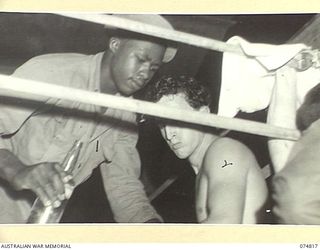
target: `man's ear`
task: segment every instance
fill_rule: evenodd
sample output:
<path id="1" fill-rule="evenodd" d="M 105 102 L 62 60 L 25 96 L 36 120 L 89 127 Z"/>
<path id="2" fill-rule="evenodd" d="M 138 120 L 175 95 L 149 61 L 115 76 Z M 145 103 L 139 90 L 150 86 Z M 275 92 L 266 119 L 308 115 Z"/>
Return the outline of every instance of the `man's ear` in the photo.
<path id="1" fill-rule="evenodd" d="M 109 41 L 109 48 L 112 53 L 115 53 L 119 48 L 121 43 L 121 39 L 116 37 L 111 37 Z"/>
<path id="2" fill-rule="evenodd" d="M 208 106 L 203 106 L 201 107 L 200 107 L 199 111 L 201 112 L 210 113 L 210 110 Z"/>

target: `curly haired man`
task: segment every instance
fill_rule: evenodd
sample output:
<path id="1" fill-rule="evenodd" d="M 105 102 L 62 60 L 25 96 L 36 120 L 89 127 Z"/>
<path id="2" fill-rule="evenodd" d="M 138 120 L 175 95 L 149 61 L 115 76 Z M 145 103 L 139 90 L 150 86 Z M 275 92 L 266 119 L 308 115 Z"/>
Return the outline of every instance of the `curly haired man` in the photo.
<path id="1" fill-rule="evenodd" d="M 176 121 L 160 119 L 158 123 L 162 136 L 166 141 L 170 148 L 176 155 L 179 159 L 187 159 L 197 175 L 196 184 L 196 208 L 197 218 L 200 223 L 208 223 L 239 224 L 243 223 L 247 224 L 260 223 L 262 219 L 268 194 L 266 184 L 254 155 L 246 146 L 236 140 L 215 134 L 208 128 Z M 192 77 L 181 76 L 179 77 L 164 77 L 149 87 L 146 99 L 166 106 L 183 110 L 196 111 L 206 113 L 210 112 L 209 106 L 210 100 L 209 92 L 199 83 Z"/>

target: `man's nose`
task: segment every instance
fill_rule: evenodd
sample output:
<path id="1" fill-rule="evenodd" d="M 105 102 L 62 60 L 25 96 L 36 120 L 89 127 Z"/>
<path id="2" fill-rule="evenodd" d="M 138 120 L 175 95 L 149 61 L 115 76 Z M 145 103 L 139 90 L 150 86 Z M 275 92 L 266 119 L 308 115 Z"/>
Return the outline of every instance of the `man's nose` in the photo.
<path id="1" fill-rule="evenodd" d="M 165 129 L 166 136 L 167 140 L 171 141 L 175 138 L 176 134 L 176 130 L 175 128 L 170 126 L 166 126 Z"/>
<path id="2" fill-rule="evenodd" d="M 140 70 L 139 71 L 139 77 L 146 81 L 150 79 L 152 74 L 151 69 L 151 64 L 148 62 L 147 62 L 142 65 L 141 66 Z"/>

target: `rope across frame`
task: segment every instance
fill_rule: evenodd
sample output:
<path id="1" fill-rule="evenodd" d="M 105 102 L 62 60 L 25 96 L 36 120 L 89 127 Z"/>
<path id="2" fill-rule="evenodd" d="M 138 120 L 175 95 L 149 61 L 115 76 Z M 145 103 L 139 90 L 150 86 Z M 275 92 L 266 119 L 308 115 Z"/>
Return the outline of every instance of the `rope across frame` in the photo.
<path id="1" fill-rule="evenodd" d="M 275 138 L 291 140 L 297 140 L 300 136 L 300 131 L 274 126 L 264 123 L 247 120 L 243 119 L 226 117 L 194 111 L 190 111 L 172 108 L 154 103 L 123 97 L 87 91 L 85 90 L 35 81 L 18 78 L 11 76 L 0 75 L 0 95 L 28 99 L 42 102 L 49 98 L 54 98 L 78 102 L 128 111 L 154 116 L 175 120 L 197 124 L 210 127 L 214 127 L 228 129 L 248 133 Z"/>

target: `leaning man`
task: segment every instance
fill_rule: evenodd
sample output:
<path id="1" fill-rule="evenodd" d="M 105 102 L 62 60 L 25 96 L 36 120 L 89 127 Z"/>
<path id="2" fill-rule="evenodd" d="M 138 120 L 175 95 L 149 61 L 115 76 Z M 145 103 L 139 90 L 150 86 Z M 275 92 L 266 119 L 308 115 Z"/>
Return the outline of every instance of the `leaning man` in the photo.
<path id="1" fill-rule="evenodd" d="M 0 133 L 1 137 L 0 146 L 0 195 L 1 199 L 0 218 L 0 223 L 26 223 L 31 211 L 32 202 L 23 190 L 32 190 L 46 206 L 59 207 L 63 200 L 69 198 L 68 186 L 74 187 L 85 181 L 91 174 L 94 168 L 100 166 L 105 191 L 116 222 L 158 222 L 162 220 L 150 203 L 139 179 L 140 173 L 140 160 L 136 147 L 137 137 L 136 118 L 134 113 L 80 103 L 48 98 L 44 103 L 27 101 L 10 98 L 2 98 L 0 102 Z M 176 52 L 175 48 L 168 46 L 165 41 L 133 33 L 118 30 L 112 34 L 106 50 L 95 55 L 86 55 L 70 53 L 44 55 L 33 58 L 17 69 L 13 75 L 17 77 L 103 93 L 129 97 L 147 84 L 162 64 L 172 60 Z M 77 165 L 71 175 L 67 175 L 62 169 L 62 162 L 76 141 L 83 143 Z M 122 15 L 121 17 L 150 24 L 164 28 L 173 29 L 171 25 L 162 17 L 158 15 Z"/>

